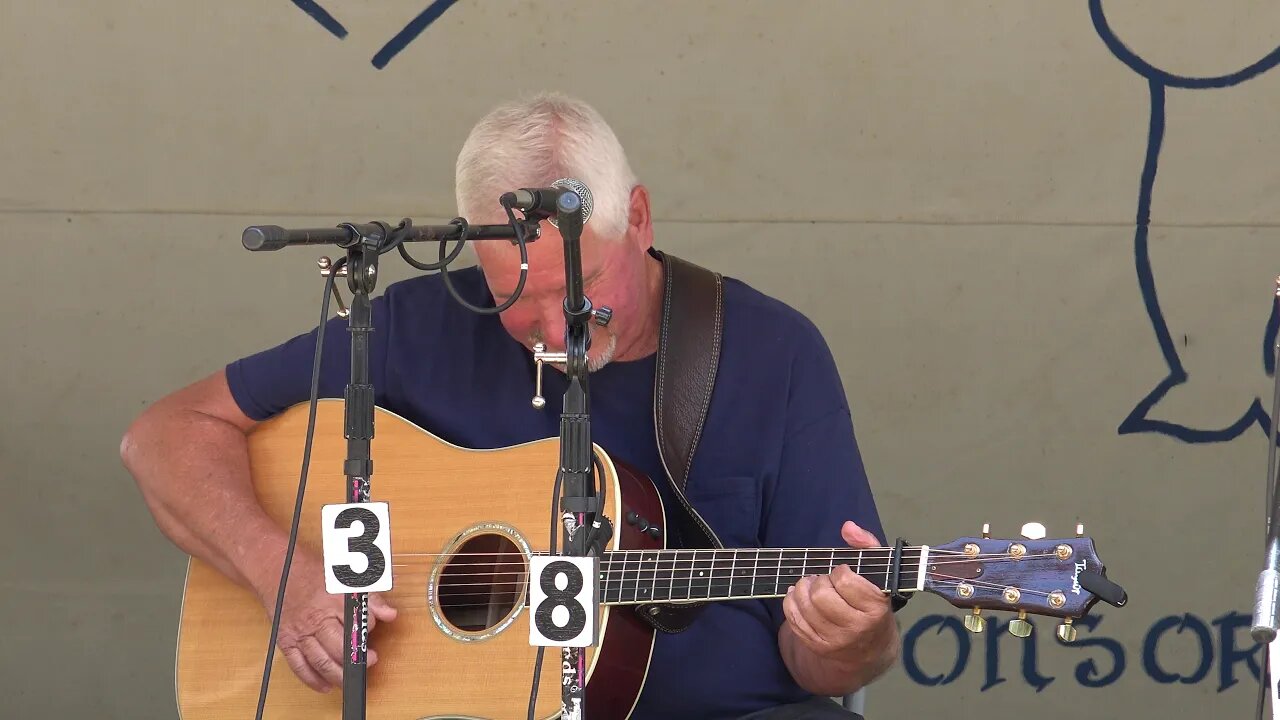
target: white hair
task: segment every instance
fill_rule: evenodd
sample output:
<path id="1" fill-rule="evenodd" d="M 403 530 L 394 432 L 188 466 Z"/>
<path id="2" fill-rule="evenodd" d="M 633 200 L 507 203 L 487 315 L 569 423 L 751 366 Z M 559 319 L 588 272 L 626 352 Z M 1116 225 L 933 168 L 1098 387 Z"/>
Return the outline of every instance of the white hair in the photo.
<path id="1" fill-rule="evenodd" d="M 460 215 L 472 223 L 503 224 L 508 220 L 497 199 L 505 192 L 523 187 L 546 187 L 559 178 L 574 178 L 584 183 L 592 192 L 593 210 L 587 226 L 604 239 L 623 235 L 628 223 L 631 191 L 638 183 L 620 143 L 602 116 L 587 103 L 558 93 L 546 92 L 495 107 L 475 125 L 460 151 L 456 165 L 456 197 Z"/>

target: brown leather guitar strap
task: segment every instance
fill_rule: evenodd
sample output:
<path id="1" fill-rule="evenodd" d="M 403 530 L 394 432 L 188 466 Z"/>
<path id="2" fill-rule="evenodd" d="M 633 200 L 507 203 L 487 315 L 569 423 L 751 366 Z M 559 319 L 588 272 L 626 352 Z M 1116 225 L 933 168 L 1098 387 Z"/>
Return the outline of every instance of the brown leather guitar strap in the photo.
<path id="1" fill-rule="evenodd" d="M 655 379 L 653 412 L 658 448 L 672 493 L 677 499 L 677 507 L 666 507 L 668 544 L 671 548 L 671 525 L 677 531 L 683 548 L 722 548 L 721 541 L 688 501 L 685 491 L 713 393 L 722 345 L 723 315 L 723 287 L 721 275 L 694 264 L 655 250 L 651 251 L 664 265 L 665 287 Z M 652 603 L 637 606 L 637 611 L 649 624 L 665 632 L 680 632 L 689 626 L 705 603 L 670 604 Z"/>

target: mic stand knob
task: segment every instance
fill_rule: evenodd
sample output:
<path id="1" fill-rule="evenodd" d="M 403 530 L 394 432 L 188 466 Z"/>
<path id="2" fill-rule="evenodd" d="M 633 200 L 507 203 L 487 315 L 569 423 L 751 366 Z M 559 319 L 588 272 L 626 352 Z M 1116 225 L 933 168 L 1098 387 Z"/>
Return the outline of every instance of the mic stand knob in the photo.
<path id="1" fill-rule="evenodd" d="M 535 377 L 536 381 L 535 395 L 532 401 L 532 406 L 537 409 L 545 407 L 546 401 L 542 394 L 542 375 L 544 363 L 550 362 L 563 365 L 567 363 L 567 352 L 547 352 L 545 344 L 537 342 L 534 346 Z"/>
<path id="2" fill-rule="evenodd" d="M 612 318 L 613 312 L 611 308 L 607 306 L 602 306 L 591 311 L 593 318 L 598 326 L 605 327 L 608 325 Z"/>

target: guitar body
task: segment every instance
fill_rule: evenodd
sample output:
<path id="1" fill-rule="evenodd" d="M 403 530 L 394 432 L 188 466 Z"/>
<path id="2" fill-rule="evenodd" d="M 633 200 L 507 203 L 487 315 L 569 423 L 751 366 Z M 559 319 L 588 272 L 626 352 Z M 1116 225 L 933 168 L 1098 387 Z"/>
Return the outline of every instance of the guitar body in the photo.
<path id="1" fill-rule="evenodd" d="M 377 408 L 373 452 L 372 499 L 389 503 L 394 589 L 384 595 L 400 611 L 395 622 L 377 624 L 368 641 L 380 657 L 368 673 L 367 716 L 368 720 L 417 720 L 421 718 L 473 718 L 523 720 L 526 716 L 537 649 L 528 643 L 527 553 L 549 551 L 552 491 L 560 460 L 558 437 L 497 450 L 469 450 L 450 445 L 392 413 Z M 271 626 L 265 610 L 252 593 L 232 583 L 209 565 L 193 558 L 188 569 L 177 644 L 176 694 L 182 720 L 254 718 Z M 642 688 L 654 640 L 654 630 L 625 606 L 601 606 L 599 646 L 585 651 L 588 665 L 587 704 L 594 718 L 628 717 Z M 248 438 L 254 490 L 267 513 L 284 529 L 291 525 L 310 408 L 304 403 L 259 426 Z M 319 402 L 313 449 L 297 543 L 321 557 L 320 507 L 345 502 L 343 403 L 337 399 Z M 660 549 L 664 544 L 622 520 L 630 510 L 665 528 L 661 499 L 648 476 L 611 459 L 597 446 L 604 475 L 597 481 L 606 491 L 606 513 L 615 525 L 607 550 Z M 318 694 L 299 681 L 277 649 L 264 716 L 276 720 L 341 720 L 341 691 Z M 560 707 L 560 649 L 548 647 L 544 654 L 535 717 L 557 718 Z"/>

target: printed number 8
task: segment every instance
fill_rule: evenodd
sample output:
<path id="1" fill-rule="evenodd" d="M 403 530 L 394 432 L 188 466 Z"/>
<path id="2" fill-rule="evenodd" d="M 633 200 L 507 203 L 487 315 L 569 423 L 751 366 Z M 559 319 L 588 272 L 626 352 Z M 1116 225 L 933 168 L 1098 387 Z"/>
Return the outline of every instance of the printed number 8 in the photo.
<path id="1" fill-rule="evenodd" d="M 350 528 L 357 520 L 363 524 L 363 533 L 359 536 L 348 538 L 348 552 L 364 554 L 369 564 L 363 573 L 355 573 L 350 565 L 333 566 L 333 571 L 336 578 L 349 587 L 366 587 L 372 585 L 383 576 L 385 568 L 385 558 L 381 550 L 373 544 L 380 531 L 380 523 L 377 516 L 366 508 L 352 507 L 342 511 L 335 519 L 335 528 Z"/>
<path id="2" fill-rule="evenodd" d="M 539 579 L 541 590 L 547 597 L 535 614 L 536 629 L 545 637 L 556 642 L 562 642 L 572 639 L 581 633 L 586 624 L 586 610 L 575 596 L 583 589 L 583 579 L 577 566 L 565 561 L 556 561 L 546 565 Z M 552 612 L 559 607 L 565 607 L 571 616 L 564 627 L 558 627 L 552 619 Z M 562 573 L 567 577 L 566 587 L 562 590 L 556 587 L 555 578 Z"/>

